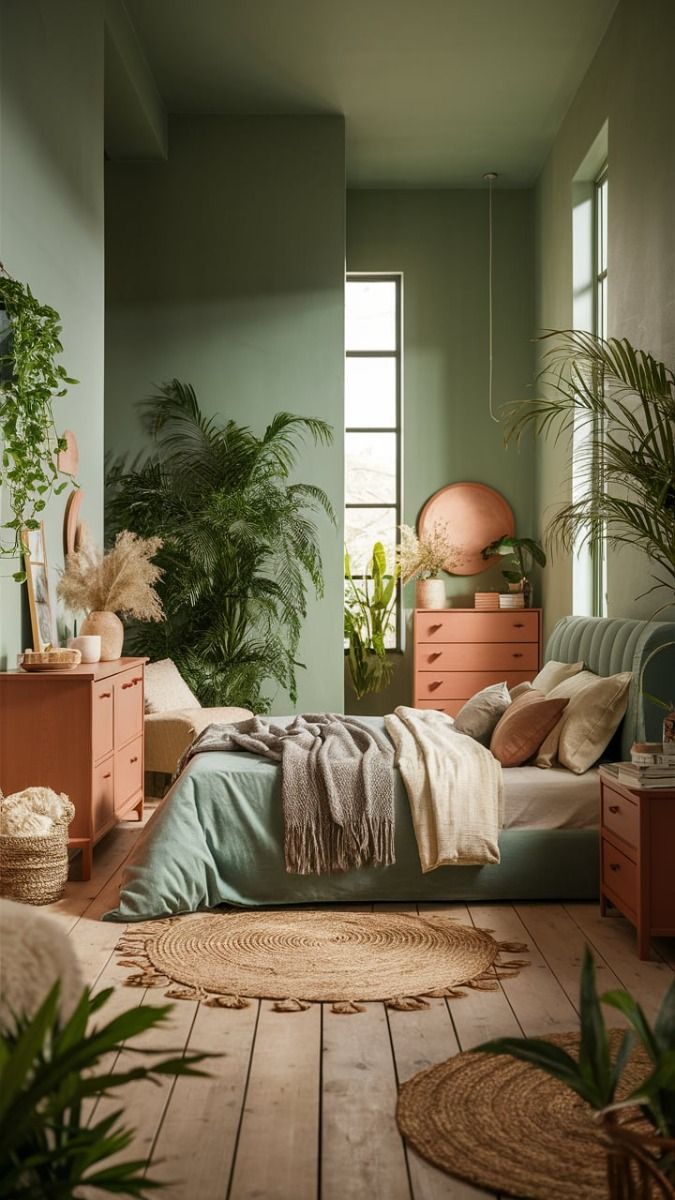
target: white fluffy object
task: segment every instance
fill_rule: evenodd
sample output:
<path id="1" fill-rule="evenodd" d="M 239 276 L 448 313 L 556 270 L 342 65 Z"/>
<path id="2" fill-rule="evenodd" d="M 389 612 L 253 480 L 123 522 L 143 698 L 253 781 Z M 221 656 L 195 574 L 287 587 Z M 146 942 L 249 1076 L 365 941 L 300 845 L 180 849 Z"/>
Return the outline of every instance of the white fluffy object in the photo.
<path id="1" fill-rule="evenodd" d="M 31 787 L 0 799 L 0 834 L 15 836 L 44 836 L 52 833 L 58 824 L 69 824 L 74 815 L 74 807 L 66 794 L 58 794 L 48 787 Z"/>
<path id="2" fill-rule="evenodd" d="M 69 938 L 63 930 L 57 918 L 41 913 L 32 907 L 4 900 L 0 900 L 0 937 L 1 959 L 0 982 L 0 1030 L 12 1027 L 12 1014 L 34 1014 L 57 979 L 61 980 L 61 1015 L 64 1020 L 73 1012 L 84 987 L 80 967 Z"/>

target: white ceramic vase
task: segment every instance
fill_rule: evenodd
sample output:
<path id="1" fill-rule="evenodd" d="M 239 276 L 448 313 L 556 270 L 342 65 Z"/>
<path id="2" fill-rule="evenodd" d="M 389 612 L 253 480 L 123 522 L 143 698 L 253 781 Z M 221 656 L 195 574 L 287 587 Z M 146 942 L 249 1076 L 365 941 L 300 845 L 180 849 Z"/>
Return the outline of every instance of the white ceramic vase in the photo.
<path id="1" fill-rule="evenodd" d="M 124 627 L 120 619 L 115 613 L 103 611 L 93 611 L 85 618 L 80 631 L 82 635 L 99 635 L 101 640 L 101 647 L 100 660 L 105 662 L 117 660 L 121 657 L 124 638 Z"/>
<path id="2" fill-rule="evenodd" d="M 441 579 L 434 578 L 430 579 L 418 580 L 416 584 L 416 607 L 420 609 L 441 609 L 446 607 L 446 601 L 445 582 Z"/>

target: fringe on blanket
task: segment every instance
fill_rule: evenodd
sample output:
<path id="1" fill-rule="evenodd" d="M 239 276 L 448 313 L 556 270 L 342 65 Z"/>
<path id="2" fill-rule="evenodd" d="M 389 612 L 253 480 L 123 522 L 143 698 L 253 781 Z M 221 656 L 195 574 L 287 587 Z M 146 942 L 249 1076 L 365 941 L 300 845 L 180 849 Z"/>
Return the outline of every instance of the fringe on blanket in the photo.
<path id="1" fill-rule="evenodd" d="M 124 987 L 164 987 L 164 994 L 168 999 L 197 1001 L 211 1007 L 242 1009 L 250 1006 L 251 1000 L 267 998 L 213 992 L 198 986 L 192 986 L 173 980 L 155 967 L 146 951 L 147 943 L 154 941 L 157 934 L 168 927 L 176 917 L 141 923 L 127 930 L 116 946 L 116 952 L 122 955 L 118 960 L 118 966 L 133 968 L 135 972 L 124 979 Z M 478 975 L 457 985 L 447 986 L 441 985 L 420 995 L 401 995 L 384 1000 L 385 1007 L 397 1011 L 418 1011 L 430 1008 L 429 1000 L 439 998 L 459 999 L 467 996 L 465 989 L 484 991 L 495 991 L 499 989 L 499 980 L 517 975 L 521 969 L 530 965 L 530 960 L 523 958 L 504 958 L 504 954 L 519 954 L 528 952 L 527 943 L 502 941 L 497 943 L 498 953 L 492 965 Z M 296 996 L 273 1001 L 271 1010 L 283 1013 L 305 1012 L 314 1003 Z M 331 1012 L 337 1015 L 354 1015 L 366 1011 L 364 1003 L 359 998 L 332 1001 Z"/>

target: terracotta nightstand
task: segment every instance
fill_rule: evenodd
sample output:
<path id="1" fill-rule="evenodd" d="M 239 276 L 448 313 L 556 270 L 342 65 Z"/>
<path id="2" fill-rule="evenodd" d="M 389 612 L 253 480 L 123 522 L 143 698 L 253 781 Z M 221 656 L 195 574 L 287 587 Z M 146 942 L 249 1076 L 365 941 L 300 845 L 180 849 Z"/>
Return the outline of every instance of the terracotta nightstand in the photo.
<path id="1" fill-rule="evenodd" d="M 620 782 L 610 766 L 600 769 L 601 789 L 601 872 L 600 903 L 602 916 L 606 914 L 608 901 L 636 926 L 639 958 L 649 958 L 650 939 L 654 936 L 675 936 L 675 789 L 657 789 L 635 788 Z"/>

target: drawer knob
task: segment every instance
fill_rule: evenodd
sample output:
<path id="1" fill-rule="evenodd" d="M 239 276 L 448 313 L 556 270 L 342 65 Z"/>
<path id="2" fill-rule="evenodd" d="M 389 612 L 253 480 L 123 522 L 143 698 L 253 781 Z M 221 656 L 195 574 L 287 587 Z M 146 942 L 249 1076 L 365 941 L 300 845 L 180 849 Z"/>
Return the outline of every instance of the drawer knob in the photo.
<path id="1" fill-rule="evenodd" d="M 524 623 L 522 622 L 514 622 L 513 627 L 514 628 L 519 629 L 524 628 Z"/>
<path id="2" fill-rule="evenodd" d="M 441 629 L 442 627 L 441 623 L 437 623 L 429 626 L 430 633 L 431 632 L 435 632 Z"/>
<path id="3" fill-rule="evenodd" d="M 609 805 L 609 812 L 614 814 L 620 812 L 620 806 L 617 804 L 612 804 L 614 805 Z"/>
<path id="4" fill-rule="evenodd" d="M 133 682 L 130 682 L 122 684 L 122 690 L 125 690 L 132 687 L 133 686 Z"/>
<path id="5" fill-rule="evenodd" d="M 516 658 L 522 658 L 523 656 L 522 652 L 513 652 L 513 657 Z"/>
<path id="6" fill-rule="evenodd" d="M 111 772 L 108 772 L 103 775 L 103 779 L 106 779 L 111 778 Z"/>
<path id="7" fill-rule="evenodd" d="M 430 690 L 434 690 L 438 688 L 440 686 L 441 682 L 442 681 L 432 681 L 429 686 Z"/>
<path id="8" fill-rule="evenodd" d="M 134 686 L 142 682 L 142 677 L 134 677 L 132 680 L 132 685 Z"/>
<path id="9" fill-rule="evenodd" d="M 136 763 L 138 761 L 138 757 L 136 756 L 135 756 L 130 759 L 130 764 Z"/>
<path id="10" fill-rule="evenodd" d="M 106 699 L 111 697 L 111 692 L 102 692 L 104 693 L 99 693 L 99 699 Z"/>
<path id="11" fill-rule="evenodd" d="M 616 871 L 620 870 L 620 864 L 618 863 L 610 863 L 610 868 L 612 871 Z"/>
<path id="12" fill-rule="evenodd" d="M 429 662 L 433 662 L 434 661 L 440 657 L 442 652 L 438 651 L 433 653 L 428 656 L 428 660 Z"/>

